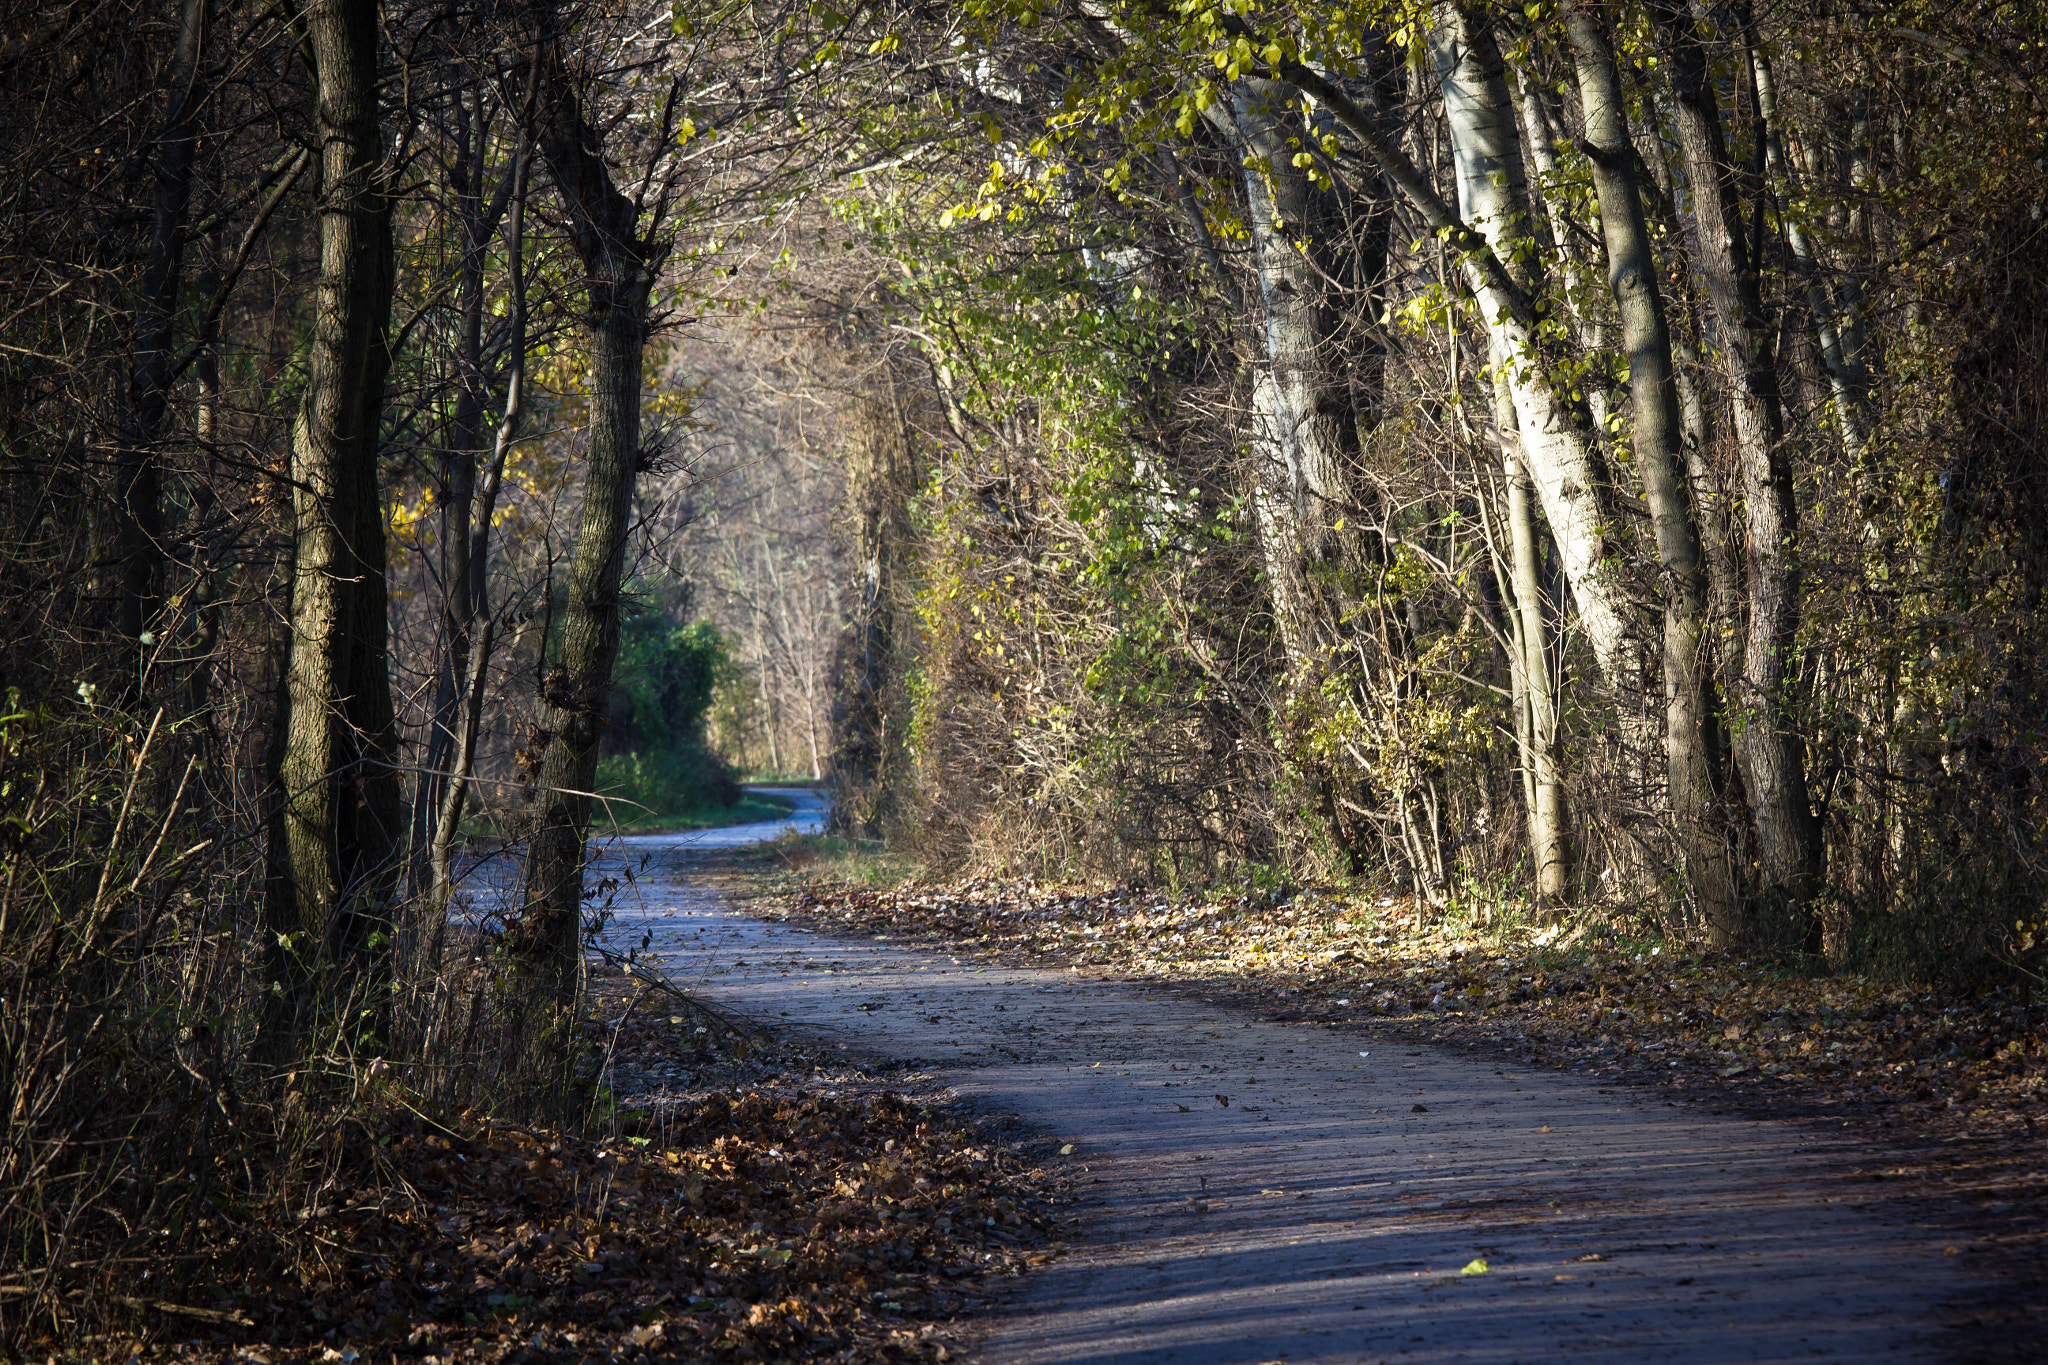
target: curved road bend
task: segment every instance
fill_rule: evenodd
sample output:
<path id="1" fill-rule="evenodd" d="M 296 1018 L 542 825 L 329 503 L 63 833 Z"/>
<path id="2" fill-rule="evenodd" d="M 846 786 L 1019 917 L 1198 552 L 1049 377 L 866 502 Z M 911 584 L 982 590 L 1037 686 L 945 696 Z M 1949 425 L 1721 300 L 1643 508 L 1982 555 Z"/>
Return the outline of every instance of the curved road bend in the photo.
<path id="1" fill-rule="evenodd" d="M 1848 1152 L 1809 1128 L 1678 1111 L 1642 1094 L 1374 1036 L 1368 1024 L 1349 1030 L 1279 1024 L 1185 997 L 1169 986 L 1105 984 L 1070 971 L 985 968 L 957 961 L 943 947 L 834 938 L 749 918 L 688 877 L 692 851 L 770 838 L 790 822 L 624 840 L 624 855 L 653 855 L 638 905 L 624 908 L 610 933 L 622 949 L 653 933 L 653 952 L 672 979 L 733 1011 L 938 1072 L 959 1093 L 1068 1143 L 1079 1204 L 1074 1252 L 1026 1278 L 979 1344 L 982 1365 L 1237 1365 L 1381 1362 L 1940 1361 L 1939 1305 L 1975 1288 L 1938 1228 L 1902 1228 L 1862 1211 L 1834 1164 Z M 793 790 L 803 828 L 823 817 L 819 794 Z"/>

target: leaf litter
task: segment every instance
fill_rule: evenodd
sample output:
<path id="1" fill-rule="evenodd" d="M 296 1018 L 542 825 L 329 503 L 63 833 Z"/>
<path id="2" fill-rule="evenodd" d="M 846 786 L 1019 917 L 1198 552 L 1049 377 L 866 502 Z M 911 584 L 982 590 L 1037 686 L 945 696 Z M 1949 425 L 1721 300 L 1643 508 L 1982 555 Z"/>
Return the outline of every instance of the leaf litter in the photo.
<path id="1" fill-rule="evenodd" d="M 214 1272 L 186 1279 L 179 1303 L 142 1315 L 142 1331 L 117 1333 L 118 1357 L 269 1364 L 406 1360 L 430 1364 L 564 1361 L 947 1361 L 957 1320 L 998 1277 L 1012 1276 L 1055 1256 L 1063 1179 L 1034 1164 L 1033 1150 L 943 1100 L 903 1093 L 889 1078 L 764 1039 L 717 1047 L 691 1016 L 648 1016 L 614 991 L 600 998 L 600 1058 L 617 1088 L 601 1135 L 502 1124 L 476 1113 L 430 1116 L 402 1102 L 353 1114 L 312 1158 L 323 1165 L 318 1202 L 289 1212 L 306 1253 L 295 1267 L 241 1264 L 230 1219 L 212 1231 Z"/>

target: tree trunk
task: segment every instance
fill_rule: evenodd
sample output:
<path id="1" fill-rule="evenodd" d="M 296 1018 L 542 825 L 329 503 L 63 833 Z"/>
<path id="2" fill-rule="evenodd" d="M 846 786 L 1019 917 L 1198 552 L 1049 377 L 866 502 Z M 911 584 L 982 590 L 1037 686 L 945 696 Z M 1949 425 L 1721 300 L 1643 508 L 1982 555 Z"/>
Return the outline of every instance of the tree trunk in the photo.
<path id="1" fill-rule="evenodd" d="M 377 462 L 384 382 L 389 364 L 386 335 L 394 274 L 389 199 L 383 180 L 377 85 L 379 17 L 375 0 L 317 0 L 303 14 L 308 48 L 316 69 L 313 134 L 322 154 L 318 225 L 321 255 L 307 387 L 291 445 L 293 552 L 289 648 L 277 775 L 279 804 L 272 825 L 272 884 L 267 902 L 276 978 L 288 1028 L 305 1023 L 310 1004 L 345 1005 L 341 995 L 373 965 L 389 928 L 395 852 L 403 828 L 386 651 L 386 559 Z"/>
<path id="2" fill-rule="evenodd" d="M 574 245 L 585 271 L 589 432 L 588 466 L 576 548 L 571 565 L 560 660 L 545 671 L 542 757 L 530 826 L 525 909 L 510 939 L 515 950 L 558 1001 L 572 1000 L 580 982 L 583 875 L 592 783 L 619 642 L 621 582 L 640 447 L 642 378 L 650 296 L 661 254 L 652 237 L 639 235 L 638 208 L 615 187 L 602 153 L 602 138 L 584 117 L 578 93 L 555 51 L 540 53 L 538 144 L 571 222 Z"/>
<path id="3" fill-rule="evenodd" d="M 1533 489 L 1521 456 L 1513 399 L 1503 375 L 1497 366 L 1494 384 L 1496 421 L 1505 476 L 1515 627 L 1512 633 L 1521 657 L 1514 661 L 1526 714 L 1517 731 L 1526 736 L 1525 764 L 1533 887 L 1538 904 L 1551 908 L 1565 900 L 1569 885 L 1569 847 L 1565 827 L 1566 805 L 1558 757 L 1558 699 L 1550 655 L 1540 561 L 1540 539 L 1533 508 Z"/>
<path id="4" fill-rule="evenodd" d="M 1565 13 L 1587 130 L 1582 147 L 1591 164 L 1614 295 L 1629 362 L 1635 461 L 1648 502 L 1663 574 L 1664 616 L 1662 661 L 1666 702 L 1665 745 L 1670 806 L 1695 897 L 1711 938 L 1720 943 L 1739 937 L 1743 929 L 1729 851 L 1717 764 L 1716 700 L 1707 658 L 1707 581 L 1684 468 L 1683 431 L 1670 341 L 1649 234 L 1642 210 L 1623 98 L 1600 0 L 1576 0 Z"/>
<path id="5" fill-rule="evenodd" d="M 134 323 L 127 412 L 116 461 L 118 487 L 115 501 L 119 654 L 122 664 L 121 695 L 135 701 L 151 649 L 142 637 L 149 632 L 160 605 L 163 567 L 162 480 L 158 452 L 169 404 L 186 227 L 198 133 L 194 122 L 203 100 L 198 84 L 208 0 L 184 0 L 173 58 L 168 70 L 168 105 L 153 164 L 155 191 L 148 251 Z"/>
<path id="6" fill-rule="evenodd" d="M 1644 692 L 1648 663 L 1639 614 L 1610 558 L 1605 526 L 1611 519 L 1605 477 L 1596 460 L 1583 421 L 1543 374 L 1527 312 L 1508 291 L 1517 287 L 1529 294 L 1519 243 L 1528 214 L 1515 122 L 1499 52 L 1481 18 L 1461 7 L 1446 5 L 1433 36 L 1457 175 L 1460 216 L 1490 250 L 1463 252 L 1463 270 L 1489 332 L 1491 356 L 1504 372 L 1513 401 L 1524 461 L 1558 549 L 1581 624 L 1604 677 L 1615 692 L 1630 746 L 1642 748 L 1643 737 L 1634 733 L 1635 700 Z M 1487 253 L 1500 265 L 1489 269 Z"/>
<path id="7" fill-rule="evenodd" d="M 1796 939 L 1810 938 L 1812 900 L 1819 887 L 1824 849 L 1808 795 L 1803 742 L 1795 730 L 1791 710 L 1801 591 L 1795 494 L 1789 457 L 1783 445 L 1779 377 L 1774 350 L 1775 328 L 1762 303 L 1759 270 L 1745 239 L 1736 170 L 1727 151 L 1708 60 L 1689 7 L 1677 0 L 1651 0 L 1650 9 L 1674 103 L 1678 140 L 1694 198 L 1699 262 L 1714 309 L 1724 366 L 1730 383 L 1733 433 L 1740 462 L 1748 533 L 1746 594 L 1749 607 L 1734 747 L 1756 828 L 1759 873 L 1764 906 Z"/>
<path id="8" fill-rule="evenodd" d="M 524 193 L 525 143 L 488 203 L 484 191 L 492 129 L 481 95 L 474 106 L 458 102 L 459 152 L 450 176 L 461 232 L 461 255 L 457 268 L 456 396 L 440 457 L 440 538 L 437 570 L 442 586 L 442 654 L 436 662 L 436 687 L 411 819 L 412 879 L 416 894 L 427 891 L 436 904 L 445 904 L 448 891 L 437 859 L 441 844 L 441 822 L 459 752 L 464 746 L 463 700 L 471 677 L 476 623 L 487 610 L 483 600 L 488 563 L 488 523 L 477 523 L 477 469 L 482 450 L 488 384 L 484 371 L 484 324 L 487 260 L 509 198 Z M 523 282 L 515 279 L 514 327 L 523 331 Z M 516 379 L 508 381 L 508 410 L 516 433 Z M 514 351 L 509 362 L 515 374 L 523 370 L 524 354 Z M 499 459 L 510 435 L 500 426 Z M 512 272 L 517 276 L 519 243 L 514 242 Z"/>
<path id="9" fill-rule="evenodd" d="M 1267 365 L 1256 386 L 1261 537 L 1283 643 L 1299 675 L 1316 654 L 1323 626 L 1344 619 L 1360 565 L 1346 548 L 1361 539 L 1362 527 L 1347 536 L 1336 527 L 1355 508 L 1348 475 L 1357 462 L 1357 426 L 1347 380 L 1338 362 L 1335 311 L 1328 300 L 1333 209 L 1293 159 L 1303 139 L 1290 137 L 1284 111 L 1299 99 L 1292 88 L 1272 81 L 1250 81 L 1233 102 L 1234 131 L 1243 151 L 1247 217 L 1254 245 Z"/>
<path id="10" fill-rule="evenodd" d="M 859 576 L 855 591 L 850 687 L 839 718 L 832 763 L 841 809 L 835 810 L 834 822 L 861 837 L 880 837 L 888 824 L 896 775 L 891 756 L 900 739 L 891 723 L 888 681 L 897 638 L 895 613 L 900 567 L 908 541 L 907 506 L 913 482 L 909 433 L 898 404 L 893 376 L 884 372 L 856 401 L 846 445 L 847 499 L 854 514 L 854 563 Z"/>
<path id="11" fill-rule="evenodd" d="M 1384 360 L 1377 337 L 1354 321 L 1372 316 L 1372 301 L 1384 264 L 1391 213 L 1357 188 L 1320 187 L 1317 127 L 1291 112 L 1301 95 L 1291 83 L 1251 79 L 1226 112 L 1214 107 L 1209 119 L 1241 155 L 1266 363 L 1258 372 L 1252 394 L 1253 499 L 1265 572 L 1279 634 L 1296 687 L 1314 689 L 1333 666 L 1358 670 L 1353 683 L 1362 712 L 1370 712 L 1369 689 L 1399 687 L 1399 661 L 1408 655 L 1410 623 L 1399 601 L 1384 598 L 1388 559 L 1377 498 L 1362 478 L 1362 439 L 1384 415 Z M 1367 859 L 1362 837 L 1345 826 L 1337 811 L 1392 802 L 1403 825 L 1399 844 L 1424 894 L 1440 894 L 1440 879 L 1420 833 L 1406 828 L 1408 801 L 1375 789 L 1374 774 L 1360 772 L 1353 801 L 1332 788 L 1324 793 L 1334 836 L 1355 867 Z M 1339 784 L 1331 771 L 1314 780 Z"/>
<path id="12" fill-rule="evenodd" d="M 431 830 L 430 849 L 432 933 L 423 940 L 435 961 L 455 886 L 453 851 L 465 811 L 467 792 L 473 773 L 483 699 L 494 634 L 489 602 L 489 546 L 495 506 L 507 459 L 518 432 L 522 412 L 527 344 L 527 312 L 523 245 L 529 154 L 523 136 L 510 179 L 511 211 L 506 252 L 511 294 L 505 400 L 483 486 L 451 511 L 467 521 L 467 531 L 461 536 L 462 558 L 451 557 L 446 571 L 463 579 L 461 631 L 461 686 L 451 718 L 451 761 Z"/>

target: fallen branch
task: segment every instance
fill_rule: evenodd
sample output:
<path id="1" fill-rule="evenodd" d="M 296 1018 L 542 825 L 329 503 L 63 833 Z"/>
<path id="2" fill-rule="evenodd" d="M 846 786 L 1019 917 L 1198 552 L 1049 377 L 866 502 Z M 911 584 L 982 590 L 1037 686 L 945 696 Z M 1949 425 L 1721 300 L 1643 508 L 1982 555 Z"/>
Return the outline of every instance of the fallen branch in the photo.
<path id="1" fill-rule="evenodd" d="M 664 991 L 718 1024 L 737 1037 L 758 1036 L 763 1030 L 745 1028 L 731 1016 L 682 990 L 660 973 L 632 959 L 595 944 L 588 944 L 588 950 L 608 963 L 625 971 L 627 975 L 653 989 Z"/>
<path id="2" fill-rule="evenodd" d="M 162 1300 L 136 1298 L 111 1295 L 112 1300 L 132 1309 L 186 1317 L 215 1324 L 237 1326 L 246 1328 L 255 1326 L 252 1320 L 236 1312 L 201 1308 Z"/>
<path id="3" fill-rule="evenodd" d="M 119 1295 L 106 1295 L 106 1300 L 137 1311 L 179 1316 L 220 1325 L 229 1325 L 249 1328 L 255 1325 L 252 1320 L 235 1311 L 202 1308 L 159 1299 L 150 1299 Z M 14 1299 L 34 1297 L 38 1291 L 24 1283 L 0 1283 L 0 1299 Z M 61 1296 L 69 1300 L 82 1300 L 92 1296 L 87 1289 L 72 1289 Z"/>

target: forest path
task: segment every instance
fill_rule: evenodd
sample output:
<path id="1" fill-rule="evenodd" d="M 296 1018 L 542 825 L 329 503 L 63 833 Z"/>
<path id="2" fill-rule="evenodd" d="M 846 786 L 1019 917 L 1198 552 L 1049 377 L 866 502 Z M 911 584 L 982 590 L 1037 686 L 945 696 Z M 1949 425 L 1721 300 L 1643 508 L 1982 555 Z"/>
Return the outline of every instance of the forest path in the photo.
<path id="1" fill-rule="evenodd" d="M 1538 1073 L 1358 1030 L 1269 1022 L 1158 985 L 1115 984 L 1070 971 L 963 966 L 940 945 L 831 937 L 753 918 L 688 875 L 696 856 L 667 835 L 620 850 L 649 855 L 639 903 L 618 918 L 609 936 L 621 951 L 644 940 L 670 979 L 724 1008 L 861 1055 L 929 1069 L 961 1095 L 1069 1144 L 1077 1206 L 1073 1252 L 1027 1278 L 984 1329 L 975 1357 L 986 1365 L 1371 1362 L 1941 1360 L 1940 1305 L 1975 1288 L 1937 1228 L 1900 1226 L 1858 1206 L 1874 1187 L 1847 1167 L 1863 1149 L 1808 1127 L 1702 1115 L 1590 1078 Z"/>

